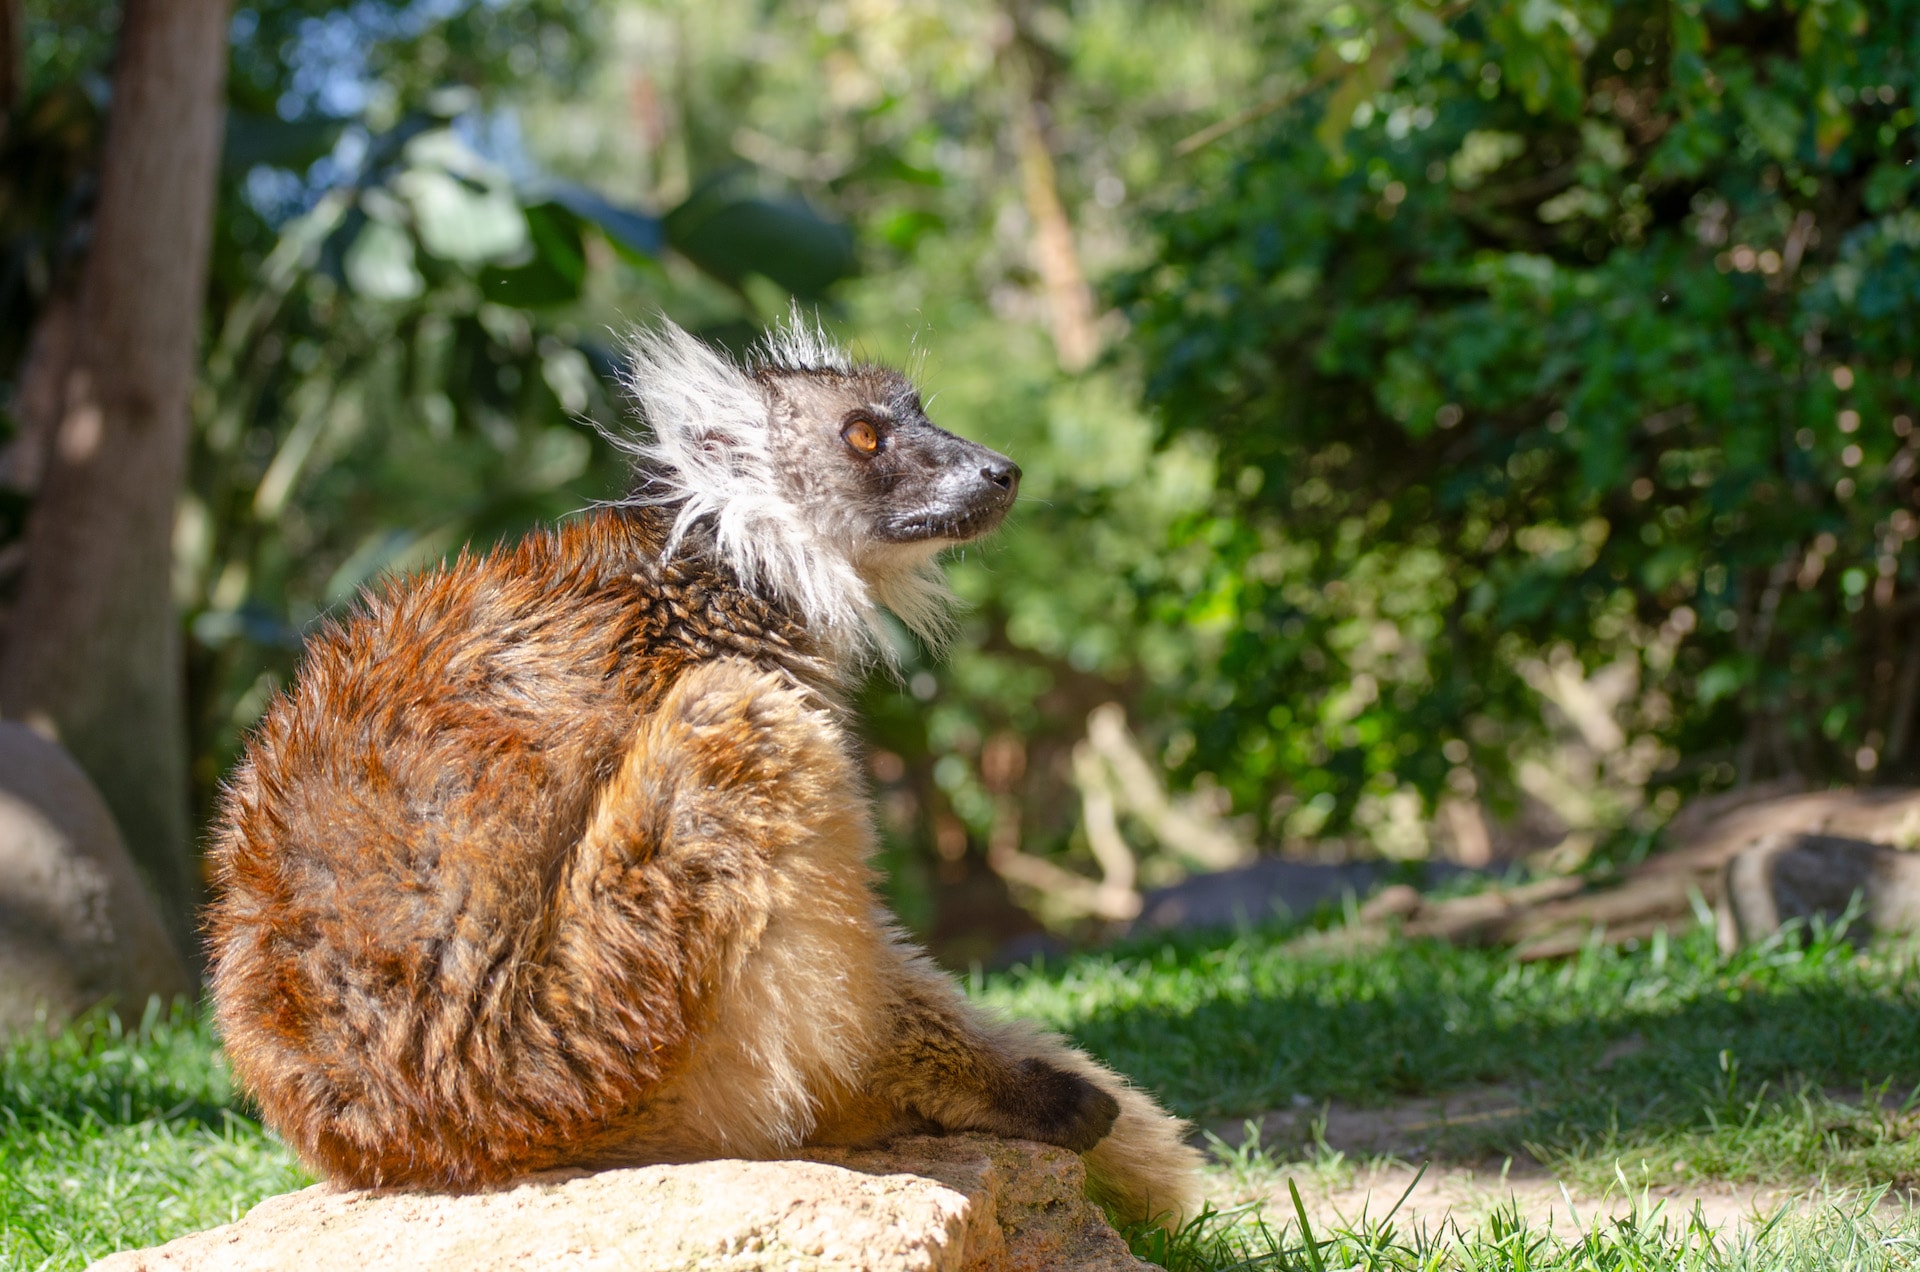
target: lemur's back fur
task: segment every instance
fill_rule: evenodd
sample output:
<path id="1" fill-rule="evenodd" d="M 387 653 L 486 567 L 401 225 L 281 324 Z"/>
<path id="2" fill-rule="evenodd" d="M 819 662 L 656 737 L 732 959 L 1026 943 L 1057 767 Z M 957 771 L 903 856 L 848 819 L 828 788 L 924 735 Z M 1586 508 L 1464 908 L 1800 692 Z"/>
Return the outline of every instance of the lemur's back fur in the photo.
<path id="1" fill-rule="evenodd" d="M 470 1186 L 556 1165 L 784 1154 L 808 1143 L 867 1144 L 907 1130 L 975 1129 L 1048 1140 L 1086 1152 L 1094 1190 L 1125 1213 L 1177 1215 L 1192 1204 L 1192 1157 L 1174 1120 L 1098 1064 L 1044 1034 L 979 1015 L 893 928 L 871 892 L 869 811 L 836 694 L 872 643 L 876 599 L 924 628 L 938 619 L 932 553 L 999 520 L 1018 472 L 1003 459 L 931 428 L 903 378 L 852 364 L 813 334 L 789 332 L 754 369 L 741 370 L 668 327 L 638 346 L 635 389 L 653 427 L 636 499 L 397 585 L 312 641 L 297 684 L 270 707 L 229 789 L 213 852 L 219 893 L 210 924 L 215 1002 L 232 1064 L 273 1125 L 318 1172 L 353 1183 Z M 978 475 L 881 469 L 922 454 L 979 466 Z M 727 481 L 756 482 L 757 509 L 728 504 Z M 734 413 L 720 428 L 676 397 Z M 795 484 L 809 445 L 823 466 Z"/>

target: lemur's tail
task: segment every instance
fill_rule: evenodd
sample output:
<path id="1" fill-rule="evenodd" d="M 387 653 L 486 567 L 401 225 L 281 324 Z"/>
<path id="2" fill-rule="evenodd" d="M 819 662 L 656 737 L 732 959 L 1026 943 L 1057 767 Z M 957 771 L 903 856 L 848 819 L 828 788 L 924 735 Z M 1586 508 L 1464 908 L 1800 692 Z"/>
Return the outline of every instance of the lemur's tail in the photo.
<path id="1" fill-rule="evenodd" d="M 1189 1125 L 1162 1110 L 1149 1095 L 1090 1059 L 1082 1057 L 1082 1073 L 1108 1090 L 1121 1103 L 1121 1113 L 1112 1132 L 1084 1156 L 1088 1173 L 1089 1197 L 1116 1214 L 1132 1220 L 1151 1220 L 1174 1231 L 1199 1211 L 1201 1201 L 1199 1168 L 1204 1156 L 1185 1141 Z"/>

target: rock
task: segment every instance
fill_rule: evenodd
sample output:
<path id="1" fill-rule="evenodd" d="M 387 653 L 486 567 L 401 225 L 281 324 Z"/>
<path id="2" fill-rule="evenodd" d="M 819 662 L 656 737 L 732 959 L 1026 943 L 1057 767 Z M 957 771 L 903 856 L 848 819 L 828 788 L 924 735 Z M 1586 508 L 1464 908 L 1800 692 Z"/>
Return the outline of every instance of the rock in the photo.
<path id="1" fill-rule="evenodd" d="M 1727 864 L 1717 910 L 1719 943 L 1724 953 L 1774 934 L 1790 919 L 1838 921 L 1858 899 L 1859 908 L 1848 935 L 1862 942 L 1878 934 L 1912 934 L 1920 932 L 1920 855 L 1881 844 L 1833 835 L 1784 833 L 1770 836 L 1736 854 Z"/>
<path id="2" fill-rule="evenodd" d="M 78 765 L 58 746 L 21 724 L 0 720 L 0 1039 L 34 1025 L 41 1014 L 54 1025 L 108 999 L 136 1018 L 152 994 L 166 998 L 194 992 L 196 984 L 169 939 L 106 806 Z"/>
<path id="3" fill-rule="evenodd" d="M 238 1222 L 152 1248 L 115 1254 L 92 1264 L 93 1272 L 244 1272 L 298 1268 L 305 1272 L 360 1272 L 368 1268 L 458 1272 L 613 1269 L 637 1272 L 721 1268 L 734 1272 L 832 1269 L 1009 1272 L 1147 1272 L 1096 1208 L 1082 1197 L 1083 1171 L 1077 1155 L 1049 1146 L 970 1135 L 903 1139 L 885 1150 L 817 1152 L 808 1160 L 764 1162 L 730 1160 L 539 1176 L 509 1187 L 468 1195 L 340 1190 L 324 1184 L 262 1202 Z"/>
<path id="4" fill-rule="evenodd" d="M 1279 914 L 1304 916 L 1323 904 L 1339 904 L 1345 896 L 1363 897 L 1382 881 L 1405 869 L 1389 862 L 1367 861 L 1332 864 L 1265 858 L 1244 866 L 1191 876 L 1181 882 L 1145 893 L 1141 914 L 1130 923 L 1130 932 L 1236 926 L 1261 923 Z M 1484 873 L 1446 862 L 1434 861 L 1418 864 L 1423 887 L 1434 888 L 1464 876 Z"/>

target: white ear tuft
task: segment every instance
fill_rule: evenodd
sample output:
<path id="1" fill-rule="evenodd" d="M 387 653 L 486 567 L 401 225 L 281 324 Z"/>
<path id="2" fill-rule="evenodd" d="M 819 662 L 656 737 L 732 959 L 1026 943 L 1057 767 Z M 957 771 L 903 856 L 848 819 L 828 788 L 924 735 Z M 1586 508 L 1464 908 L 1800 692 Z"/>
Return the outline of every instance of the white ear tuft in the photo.
<path id="1" fill-rule="evenodd" d="M 826 371 L 848 373 L 856 368 L 851 354 L 825 331 L 816 314 L 809 321 L 796 298 L 791 304 L 786 319 L 770 329 L 755 351 L 755 365 L 782 371 Z"/>

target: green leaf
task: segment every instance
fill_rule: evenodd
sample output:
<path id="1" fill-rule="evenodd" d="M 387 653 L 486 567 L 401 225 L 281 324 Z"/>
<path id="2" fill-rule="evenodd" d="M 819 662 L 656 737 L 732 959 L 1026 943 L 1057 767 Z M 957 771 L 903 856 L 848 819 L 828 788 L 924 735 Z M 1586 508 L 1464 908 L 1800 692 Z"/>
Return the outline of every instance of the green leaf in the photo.
<path id="1" fill-rule="evenodd" d="M 578 281 L 569 279 L 540 259 L 526 265 L 509 267 L 483 266 L 478 275 L 481 292 L 489 301 L 517 308 L 534 308 L 571 302 L 582 294 Z"/>
<path id="2" fill-rule="evenodd" d="M 1319 1250 L 1319 1244 L 1314 1237 L 1307 1212 L 1295 1181 L 1289 1175 L 1288 1182 L 1288 1189 L 1300 1227 L 1306 1256 L 1312 1272 L 1326 1272 L 1325 1265 Z"/>
<path id="3" fill-rule="evenodd" d="M 1410 435 L 1417 438 L 1426 436 L 1436 425 L 1436 413 L 1443 403 L 1440 389 L 1421 360 L 1411 349 L 1397 348 L 1388 353 L 1384 361 L 1383 372 L 1375 391 L 1381 407 L 1402 424 Z"/>
<path id="4" fill-rule="evenodd" d="M 529 233 L 526 218 L 510 191 L 503 186 L 486 187 L 434 168 L 415 168 L 397 175 L 392 185 L 410 202 L 421 244 L 435 258 L 468 264 L 511 258 L 526 247 Z"/>
<path id="5" fill-rule="evenodd" d="M 795 295 L 807 299 L 819 298 L 832 283 L 854 273 L 857 267 L 851 232 L 844 226 L 827 220 L 798 199 L 731 198 L 723 185 L 711 185 L 696 192 L 664 219 L 668 243 L 704 270 L 725 281 L 738 282 L 750 274 L 760 274 Z"/>
<path id="6" fill-rule="evenodd" d="M 227 116 L 221 163 L 229 174 L 243 173 L 262 164 L 301 172 L 333 149 L 345 125 L 339 120 L 283 120 L 277 117 L 230 111 Z"/>
<path id="7" fill-rule="evenodd" d="M 554 202 L 529 205 L 525 210 L 531 241 L 539 259 L 577 285 L 584 280 L 586 266 L 580 222 L 566 207 Z"/>
<path id="8" fill-rule="evenodd" d="M 1744 686 L 1749 677 L 1750 669 L 1737 659 L 1729 659 L 1714 663 L 1702 672 L 1696 683 L 1696 692 L 1699 704 L 1703 708 L 1712 706 L 1716 702 L 1736 695 Z"/>
<path id="9" fill-rule="evenodd" d="M 1899 207 L 1904 202 L 1918 172 L 1911 162 L 1888 158 L 1876 165 L 1866 183 L 1863 194 L 1867 209 L 1876 215 L 1884 215 Z"/>
<path id="10" fill-rule="evenodd" d="M 344 272 L 346 280 L 357 293 L 370 299 L 392 301 L 413 299 L 423 292 L 426 283 L 415 264 L 413 239 L 403 228 L 385 221 L 369 220 L 345 251 Z"/>
<path id="11" fill-rule="evenodd" d="M 910 251 L 923 236 L 945 230 L 947 221 L 936 212 L 918 209 L 902 209 L 884 216 L 874 227 L 880 238 L 891 246 L 902 251 Z"/>
<path id="12" fill-rule="evenodd" d="M 559 183 L 550 188 L 547 201 L 568 210 L 585 223 L 594 225 L 623 256 L 638 260 L 656 260 L 667 243 L 662 219 L 642 211 L 617 205 L 590 189 L 569 183 Z"/>
<path id="13" fill-rule="evenodd" d="M 1373 49 L 1366 59 L 1342 74 L 1328 100 L 1314 134 L 1338 167 L 1343 166 L 1345 159 L 1345 139 L 1357 108 L 1391 82 L 1403 56 L 1404 44 L 1397 40 Z"/>
<path id="14" fill-rule="evenodd" d="M 1747 82 L 1736 91 L 1736 101 L 1743 116 L 1760 145 L 1779 161 L 1792 160 L 1804 131 L 1806 120 L 1789 99 L 1755 83 Z"/>
<path id="15" fill-rule="evenodd" d="M 480 285 L 488 300 L 516 307 L 533 307 L 564 303 L 580 297 L 586 270 L 580 220 L 558 202 L 549 201 L 524 208 L 533 260 L 516 266 L 488 266 L 480 271 Z"/>

